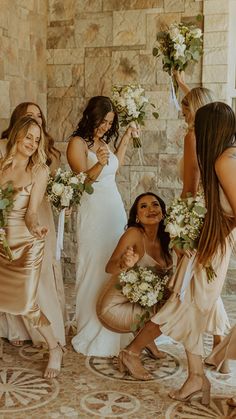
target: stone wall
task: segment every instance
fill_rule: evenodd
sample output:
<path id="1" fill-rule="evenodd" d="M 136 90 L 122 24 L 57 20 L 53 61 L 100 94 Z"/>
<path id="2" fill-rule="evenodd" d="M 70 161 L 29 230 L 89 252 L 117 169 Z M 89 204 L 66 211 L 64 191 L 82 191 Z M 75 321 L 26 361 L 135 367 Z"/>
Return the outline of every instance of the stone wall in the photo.
<path id="1" fill-rule="evenodd" d="M 0 100 L 0 132 L 8 125 L 10 114 L 17 104 L 23 101 L 34 101 L 42 106 L 43 109 L 46 113 L 47 103 L 47 80 L 46 57 L 47 17 L 47 0 L 1 0 L 0 3 Z"/>

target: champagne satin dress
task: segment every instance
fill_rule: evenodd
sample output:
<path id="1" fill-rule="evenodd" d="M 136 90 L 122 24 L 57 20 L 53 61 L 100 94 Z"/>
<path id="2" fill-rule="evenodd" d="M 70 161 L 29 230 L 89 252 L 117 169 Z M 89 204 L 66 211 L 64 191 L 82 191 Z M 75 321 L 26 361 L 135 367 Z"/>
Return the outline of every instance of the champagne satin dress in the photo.
<path id="1" fill-rule="evenodd" d="M 44 197 L 38 212 L 39 223 L 48 227 L 48 233 L 45 238 L 45 244 L 41 270 L 36 299 L 38 304 L 46 315 L 51 324 L 54 334 L 61 345 L 65 345 L 65 330 L 64 323 L 66 319 L 66 313 L 64 287 L 60 262 L 55 260 L 56 236 L 54 221 L 51 206 L 46 197 Z M 0 313 L 0 336 L 8 339 L 12 341 L 17 340 L 32 340 L 35 345 L 39 344 L 43 342 L 43 338 L 39 333 L 25 317 L 8 314 L 8 312 L 4 313 Z M 0 140 L 0 157 L 4 157 L 6 150 L 6 140 Z"/>
<path id="2" fill-rule="evenodd" d="M 182 259 L 172 280 L 172 288 L 173 292 L 170 298 L 160 311 L 150 320 L 159 325 L 162 332 L 177 341 L 181 341 L 187 350 L 191 353 L 204 356 L 203 333 L 218 334 L 223 334 L 222 326 L 226 325 L 222 317 L 223 309 L 219 310 L 219 299 L 225 279 L 227 271 L 232 248 L 232 243 L 235 239 L 236 228 L 231 232 L 231 239 L 226 237 L 226 251 L 222 258 L 220 248 L 212 261 L 212 266 L 216 274 L 216 276 L 212 282 L 208 282 L 206 272 L 199 263 L 195 263 L 192 277 L 185 291 L 184 298 L 180 300 L 180 293 L 186 268 L 189 261 L 185 255 Z M 220 199 L 221 205 L 227 217 L 232 217 L 232 210 L 226 198 L 222 189 L 220 187 Z"/>
<path id="3" fill-rule="evenodd" d="M 34 327 L 50 325 L 50 323 L 40 309 L 39 305 L 36 302 L 36 297 L 44 249 L 44 240 L 35 238 L 29 231 L 25 223 L 25 216 L 28 206 L 32 185 L 32 183 L 24 187 L 16 188 L 15 194 L 13 208 L 8 215 L 8 220 L 6 230 L 6 237 L 13 256 L 13 260 L 9 261 L 0 243 L 0 310 L 12 314 L 22 314 Z"/>
<path id="4" fill-rule="evenodd" d="M 207 362 L 214 365 L 219 369 L 224 361 L 228 359 L 235 360 L 236 360 L 236 324 L 231 330 L 231 332 L 225 337 L 221 343 L 217 345 L 210 355 L 210 356 L 207 357 Z"/>
<path id="5" fill-rule="evenodd" d="M 138 303 L 133 303 L 128 300 L 127 297 L 122 294 L 121 290 L 116 288 L 116 284 L 119 284 L 118 275 L 113 275 L 106 284 L 99 297 L 97 304 L 97 314 L 99 319 L 104 326 L 110 330 L 119 333 L 131 333 L 131 326 L 137 323 L 137 315 L 141 316 L 147 310 Z M 145 267 L 155 267 L 156 273 L 163 278 L 166 275 L 170 276 L 172 272 L 172 265 L 165 268 L 163 268 L 149 255 L 145 252 L 143 256 L 137 264 L 138 266 Z M 166 301 L 170 295 L 168 290 L 162 301 L 154 305 L 151 309 L 152 315 L 157 312 Z"/>

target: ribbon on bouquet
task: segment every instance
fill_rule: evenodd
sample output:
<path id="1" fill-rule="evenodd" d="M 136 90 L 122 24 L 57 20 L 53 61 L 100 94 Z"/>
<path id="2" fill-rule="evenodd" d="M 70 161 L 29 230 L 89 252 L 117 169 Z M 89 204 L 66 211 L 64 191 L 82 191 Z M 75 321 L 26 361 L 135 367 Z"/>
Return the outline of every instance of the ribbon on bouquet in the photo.
<path id="1" fill-rule="evenodd" d="M 175 91 L 172 77 L 170 77 L 171 88 L 170 95 L 170 100 L 174 105 L 179 112 L 181 109 L 181 108 L 178 102 Z"/>
<path id="2" fill-rule="evenodd" d="M 138 154 L 140 165 L 143 165 L 144 163 L 144 159 L 143 154 L 142 145 L 138 146 L 140 147 L 136 147 L 138 152 Z M 137 129 L 138 127 L 136 122 L 135 121 L 131 121 L 129 124 L 130 127 Z M 135 133 L 132 133 L 132 138 L 137 138 L 140 143 L 141 144 L 141 141 L 139 135 Z"/>
<path id="3" fill-rule="evenodd" d="M 188 262 L 183 279 L 179 297 L 181 302 L 183 302 L 184 301 L 185 293 L 186 290 L 189 285 L 193 275 L 194 263 L 195 259 L 195 255 L 196 254 L 192 255 Z"/>
<path id="4" fill-rule="evenodd" d="M 56 245 L 56 260 L 59 261 L 61 257 L 61 252 L 63 249 L 64 230 L 65 218 L 65 209 L 62 209 L 60 212 L 58 222 L 58 227 Z"/>

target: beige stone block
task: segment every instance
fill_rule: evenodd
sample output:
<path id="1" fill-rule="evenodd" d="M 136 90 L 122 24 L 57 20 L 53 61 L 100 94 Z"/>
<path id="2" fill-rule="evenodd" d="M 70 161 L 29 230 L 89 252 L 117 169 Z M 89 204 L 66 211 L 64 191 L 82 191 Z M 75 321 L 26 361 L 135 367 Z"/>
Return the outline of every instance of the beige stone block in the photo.
<path id="1" fill-rule="evenodd" d="M 0 22 L 0 28 L 8 29 L 8 17 L 10 13 L 10 11 L 9 9 L 11 5 L 10 5 L 8 0 L 1 0 L 1 5 Z"/>
<path id="2" fill-rule="evenodd" d="M 149 13 L 149 10 L 146 17 L 147 21 L 147 32 L 146 49 L 152 52 L 153 47 L 155 46 L 157 33 L 162 30 L 166 30 L 170 25 L 171 23 L 175 22 L 179 23 L 181 18 L 181 13 L 170 13 L 166 14 L 158 12 L 156 13 Z"/>
<path id="3" fill-rule="evenodd" d="M 113 43 L 115 46 L 132 45 L 144 45 L 146 42 L 146 17 L 145 12 L 141 10 L 142 11 L 129 11 L 113 12 Z"/>
<path id="4" fill-rule="evenodd" d="M 229 0 L 223 0 L 225 1 L 219 0 L 204 0 L 203 5 L 203 12 L 205 16 L 208 15 L 220 14 L 229 13 Z"/>
<path id="5" fill-rule="evenodd" d="M 47 48 L 52 49 L 56 48 L 63 49 L 70 48 L 74 48 L 76 47 L 75 38 L 75 31 L 73 26 L 59 26 L 57 27 L 49 27 L 47 33 Z"/>
<path id="6" fill-rule="evenodd" d="M 103 7 L 102 0 L 77 0 L 76 3 L 76 16 L 78 19 L 78 13 L 89 12 L 95 13 L 96 12 L 101 12 L 102 10 L 106 11 L 105 7 L 103 10 Z"/>
<path id="7" fill-rule="evenodd" d="M 48 87 L 68 87 L 72 85 L 72 66 L 70 65 L 50 65 L 47 67 L 48 75 Z"/>
<path id="8" fill-rule="evenodd" d="M 178 112 L 173 104 L 170 99 L 170 91 L 164 92 L 159 92 L 161 91 L 155 92 L 148 92 L 147 90 L 146 94 L 150 101 L 151 102 L 156 105 L 156 108 L 159 113 L 159 119 L 177 119 L 178 117 Z M 149 111 L 149 115 L 151 116 L 151 111 Z"/>
<path id="9" fill-rule="evenodd" d="M 209 89 L 213 92 L 215 100 L 221 100 L 226 97 L 227 97 L 227 84 L 225 83 L 214 83 L 210 81 L 211 82 L 204 82 L 203 86 Z"/>
<path id="10" fill-rule="evenodd" d="M 155 84 L 156 80 L 156 72 L 157 62 L 156 58 L 151 55 L 140 55 L 139 58 L 139 62 L 140 78 L 139 80 L 142 85 L 151 84 Z"/>
<path id="11" fill-rule="evenodd" d="M 47 10 L 48 2 L 47 0 L 36 0 L 37 2 L 37 12 L 40 14 L 44 15 L 46 18 L 47 14 Z"/>
<path id="12" fill-rule="evenodd" d="M 212 14 L 210 15 L 206 15 L 204 19 L 204 32 L 215 32 L 228 31 L 229 29 L 229 15 L 227 14 Z"/>
<path id="13" fill-rule="evenodd" d="M 75 26 L 75 30 L 76 46 L 80 48 L 82 44 L 85 47 L 92 47 L 90 46 L 99 47 L 112 46 L 112 17 L 110 13 L 104 13 L 99 18 L 96 14 L 91 16 L 90 19 L 80 19 L 76 21 Z"/>
<path id="14" fill-rule="evenodd" d="M 54 51 L 56 50 L 52 49 L 47 49 L 46 51 L 46 55 L 47 65 L 52 64 L 54 64 Z"/>
<path id="15" fill-rule="evenodd" d="M 157 190 L 157 169 L 155 168 L 149 168 L 147 167 L 145 171 L 143 167 L 141 167 L 141 171 L 136 170 L 139 168 L 135 167 L 131 167 L 130 177 L 131 199 L 131 203 L 134 202 L 135 198 L 140 194 L 147 191 L 153 191 Z"/>
<path id="16" fill-rule="evenodd" d="M 104 11 L 107 10 L 111 11 L 116 10 L 145 9 L 158 8 L 163 7 L 163 0 L 103 0 L 103 7 Z"/>
<path id="17" fill-rule="evenodd" d="M 213 48 L 206 48 L 204 49 L 203 64 L 206 65 L 212 65 L 223 64 L 227 64 L 228 60 L 228 52 L 226 48 L 224 47 L 217 47 Z"/>
<path id="18" fill-rule="evenodd" d="M 223 47 L 227 48 L 228 46 L 228 32 L 210 32 L 204 34 L 204 48 L 209 48 L 214 47 L 212 48 L 219 47 Z"/>
<path id="19" fill-rule="evenodd" d="M 19 0 L 18 2 L 18 6 L 19 6 L 28 10 L 33 11 L 35 10 L 35 0 Z"/>
<path id="20" fill-rule="evenodd" d="M 48 64 L 83 64 L 84 62 L 84 55 L 85 51 L 84 48 L 69 48 L 67 49 L 56 49 L 48 50 Z"/>
<path id="21" fill-rule="evenodd" d="M 85 58 L 85 97 L 89 97 L 97 95 L 106 95 L 110 96 L 111 92 L 111 75 L 112 77 L 111 68 L 111 62 L 110 58 L 104 57 L 102 61 L 99 56 L 99 58 Z"/>
<path id="22" fill-rule="evenodd" d="M 72 19 L 74 18 L 76 9 L 76 4 L 77 0 L 65 0 L 67 1 L 61 0 L 49 0 L 48 2 L 49 20 L 52 21 L 58 21 L 63 20 L 61 21 Z"/>
<path id="23" fill-rule="evenodd" d="M 161 151 L 162 153 L 171 154 L 175 154 L 181 158 L 183 152 L 183 148 L 184 138 L 186 134 L 187 130 L 187 127 L 181 115 L 181 110 L 180 112 L 180 118 L 182 119 L 174 120 L 168 120 L 167 123 L 166 132 L 166 136 L 167 138 Z"/>
<path id="24" fill-rule="evenodd" d="M 10 85 L 9 81 L 1 81 L 0 79 L 0 93 L 1 91 L 0 98 L 0 114 L 1 118 L 9 118 L 10 116 Z"/>
<path id="25" fill-rule="evenodd" d="M 101 47 L 89 47 L 85 48 L 85 57 L 111 57 L 112 55 L 112 47 L 105 48 Z"/>
<path id="26" fill-rule="evenodd" d="M 2 54 L 4 58 L 4 64 L 5 74 L 6 76 L 11 75 L 15 75 L 16 77 L 19 73 L 18 64 L 19 66 L 19 62 L 18 55 L 19 57 L 17 40 L 4 37 L 2 39 Z"/>
<path id="27" fill-rule="evenodd" d="M 72 97 L 76 98 L 84 96 L 84 65 L 74 65 L 72 66 L 71 67 L 71 84 L 67 86 L 63 87 L 48 87 L 47 93 L 48 92 L 49 97 L 61 98 L 64 97 Z M 53 78 L 54 77 L 53 72 L 49 76 L 53 79 L 51 83 L 55 83 L 54 79 Z"/>
<path id="28" fill-rule="evenodd" d="M 196 16 L 200 14 L 202 14 L 203 10 L 203 2 L 202 0 L 198 1 L 192 0 L 185 0 L 184 11 L 183 16 Z"/>
<path id="29" fill-rule="evenodd" d="M 226 83 L 227 81 L 228 74 L 227 73 L 227 66 L 225 65 L 204 65 L 203 68 L 203 80 L 202 78 L 203 83 Z"/>
<path id="30" fill-rule="evenodd" d="M 184 12 L 184 8 L 185 4 L 184 0 L 164 0 L 164 9 L 165 13 L 174 12 Z"/>
<path id="31" fill-rule="evenodd" d="M 164 154 L 160 154 L 159 159 L 159 164 L 158 168 L 157 181 L 158 187 L 171 188 L 179 188 L 182 186 L 178 176 L 178 164 L 180 156 L 178 155 Z"/>
<path id="32" fill-rule="evenodd" d="M 140 80 L 139 59 L 139 51 L 128 50 L 130 51 L 114 51 L 112 54 L 112 80 L 113 84 L 121 84 L 136 83 Z"/>
<path id="33" fill-rule="evenodd" d="M 201 59 L 197 62 L 196 62 L 189 64 L 185 71 L 186 77 L 185 77 L 187 85 L 188 84 L 193 84 L 193 83 L 199 86 L 200 83 L 201 85 L 202 66 L 202 59 Z"/>

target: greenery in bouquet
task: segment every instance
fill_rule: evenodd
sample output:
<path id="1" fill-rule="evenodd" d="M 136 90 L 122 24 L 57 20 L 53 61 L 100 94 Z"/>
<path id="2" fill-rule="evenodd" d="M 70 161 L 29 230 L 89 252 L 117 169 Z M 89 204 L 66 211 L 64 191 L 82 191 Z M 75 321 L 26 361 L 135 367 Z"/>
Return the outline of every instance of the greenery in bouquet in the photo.
<path id="1" fill-rule="evenodd" d="M 157 38 L 156 44 L 153 49 L 153 55 L 156 57 L 162 56 L 163 70 L 172 76 L 173 70 L 185 70 L 190 63 L 198 61 L 203 52 L 203 35 L 201 29 L 194 24 L 172 23 L 168 29 L 157 33 L 156 40 Z M 173 79 L 175 91 L 177 91 L 178 86 L 174 78 Z"/>
<path id="2" fill-rule="evenodd" d="M 0 186 L 0 242 L 2 245 L 5 253 L 9 260 L 12 261 L 12 253 L 7 241 L 6 237 L 6 233 L 5 229 L 7 225 L 7 216 L 8 214 L 11 210 L 13 206 L 13 202 L 14 192 L 13 184 L 9 181 L 6 186 L 4 188 Z"/>
<path id="3" fill-rule="evenodd" d="M 163 299 L 164 293 L 169 277 L 167 274 L 162 277 L 157 275 L 155 268 L 149 267 L 139 267 L 137 266 L 131 269 L 130 269 L 125 272 L 121 272 L 119 276 L 119 282 L 118 287 L 127 298 L 130 302 L 139 304 L 146 309 L 142 315 L 137 317 L 137 322 L 131 326 L 132 330 L 135 331 L 144 325 L 146 321 L 150 318 L 151 312 L 151 308 L 157 303 Z"/>
<path id="4" fill-rule="evenodd" d="M 119 121 L 121 126 L 125 126 L 129 125 L 135 128 L 137 125 L 144 125 L 144 122 L 146 115 L 147 106 L 149 105 L 155 108 L 155 105 L 149 102 L 148 98 L 144 95 L 144 89 L 139 85 L 135 84 L 131 85 L 120 86 L 116 86 L 116 85 L 112 87 L 112 100 L 115 106 L 119 116 Z M 141 147 L 141 142 L 139 137 L 135 136 L 133 138 L 133 147 L 137 148 Z M 152 112 L 153 116 L 157 119 L 159 116 L 158 112 Z"/>
<path id="5" fill-rule="evenodd" d="M 59 168 L 56 173 L 54 177 L 50 176 L 47 187 L 47 195 L 49 200 L 58 212 L 65 208 L 69 208 L 80 203 L 81 198 L 83 193 L 85 192 L 92 195 L 93 188 L 89 182 L 86 182 L 87 178 L 87 175 L 81 172 L 78 175 L 73 172 L 69 170 L 63 170 Z"/>

